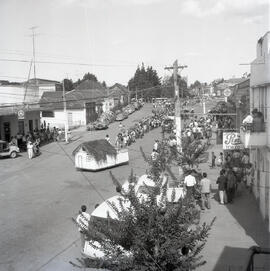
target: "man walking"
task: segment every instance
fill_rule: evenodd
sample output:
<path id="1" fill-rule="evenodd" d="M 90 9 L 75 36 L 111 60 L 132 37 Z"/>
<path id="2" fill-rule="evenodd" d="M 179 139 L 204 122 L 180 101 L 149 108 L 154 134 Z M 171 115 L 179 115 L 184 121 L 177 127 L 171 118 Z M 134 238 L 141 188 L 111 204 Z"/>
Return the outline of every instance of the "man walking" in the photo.
<path id="1" fill-rule="evenodd" d="M 189 171 L 189 173 L 184 179 L 184 184 L 186 188 L 187 192 L 187 196 L 195 195 L 194 194 L 195 187 L 196 183 L 196 180 L 194 176 L 192 175 L 192 171 Z"/>
<path id="2" fill-rule="evenodd" d="M 224 205 L 225 201 L 224 203 L 224 194 L 226 193 L 227 179 L 225 176 L 225 171 L 223 168 L 220 172 L 220 176 L 218 178 L 216 183 L 218 184 L 219 196 L 220 200 L 220 204 Z"/>
<path id="3" fill-rule="evenodd" d="M 211 186 L 211 182 L 207 177 L 207 173 L 204 173 L 202 174 L 203 178 L 202 178 L 200 183 L 201 187 L 201 194 L 202 206 L 202 210 L 205 210 L 205 204 L 208 209 L 212 208 L 211 207 L 210 200 Z"/>
<path id="4" fill-rule="evenodd" d="M 76 219 L 76 222 L 79 228 L 78 229 L 80 233 L 81 239 L 82 250 L 84 250 L 85 242 L 85 231 L 89 230 L 88 229 L 88 224 L 90 220 L 90 214 L 89 214 L 86 212 L 87 208 L 84 204 L 83 206 L 82 204 L 81 209 L 79 212 L 79 214 Z"/>

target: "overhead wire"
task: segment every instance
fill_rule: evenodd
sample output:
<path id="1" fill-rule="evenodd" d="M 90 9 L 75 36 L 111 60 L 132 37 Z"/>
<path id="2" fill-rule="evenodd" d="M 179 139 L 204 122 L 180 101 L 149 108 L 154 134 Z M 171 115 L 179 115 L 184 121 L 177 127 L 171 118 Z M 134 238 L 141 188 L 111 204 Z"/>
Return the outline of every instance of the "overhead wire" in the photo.
<path id="1" fill-rule="evenodd" d="M 101 64 L 91 63 L 73 62 L 47 61 L 35 60 L 35 63 L 46 64 L 66 65 L 71 65 L 86 66 L 105 67 L 134 67 L 134 64 Z M 14 59 L 4 58 L 0 58 L 0 61 L 7 62 L 11 62 L 26 63 L 30 63 L 31 61 L 24 59 Z"/>

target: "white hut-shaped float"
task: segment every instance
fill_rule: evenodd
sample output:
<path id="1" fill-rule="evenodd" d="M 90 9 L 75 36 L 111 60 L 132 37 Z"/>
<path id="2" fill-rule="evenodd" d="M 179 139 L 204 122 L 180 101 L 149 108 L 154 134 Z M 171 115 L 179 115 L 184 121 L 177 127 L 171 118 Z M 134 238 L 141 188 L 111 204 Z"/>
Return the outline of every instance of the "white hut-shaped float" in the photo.
<path id="1" fill-rule="evenodd" d="M 122 149 L 118 150 L 113 146 L 105 139 L 95 140 L 82 143 L 72 152 L 75 157 L 75 167 L 78 169 L 82 169 L 94 171 L 100 170 L 116 166 L 123 164 L 128 163 L 129 159 L 128 150 L 126 149 Z"/>

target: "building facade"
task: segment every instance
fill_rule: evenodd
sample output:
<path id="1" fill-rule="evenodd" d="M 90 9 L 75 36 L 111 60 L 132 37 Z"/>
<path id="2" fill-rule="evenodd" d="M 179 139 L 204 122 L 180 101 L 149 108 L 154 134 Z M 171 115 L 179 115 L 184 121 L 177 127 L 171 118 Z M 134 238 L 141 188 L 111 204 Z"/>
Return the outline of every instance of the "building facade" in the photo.
<path id="1" fill-rule="evenodd" d="M 270 202 L 269 198 L 270 190 L 269 180 L 270 176 L 269 171 L 270 173 L 270 32 L 267 32 L 264 36 L 259 39 L 257 43 L 257 57 L 251 64 L 250 87 L 250 109 L 251 111 L 256 108 L 264 114 L 265 128 L 266 129 L 259 132 L 248 132 L 242 133 L 241 137 L 245 144 L 250 150 L 250 158 L 255 167 L 255 177 L 253 189 L 253 192 L 256 198 L 263 217 L 268 224 L 269 232 L 270 230 L 269 220 L 270 212 Z"/>

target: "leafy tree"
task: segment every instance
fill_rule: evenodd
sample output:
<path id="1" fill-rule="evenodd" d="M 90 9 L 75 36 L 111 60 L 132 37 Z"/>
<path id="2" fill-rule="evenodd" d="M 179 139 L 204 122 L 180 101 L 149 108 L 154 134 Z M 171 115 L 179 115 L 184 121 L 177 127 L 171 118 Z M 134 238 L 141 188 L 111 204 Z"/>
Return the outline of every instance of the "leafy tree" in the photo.
<path id="1" fill-rule="evenodd" d="M 89 73 L 84 74 L 82 81 L 87 80 L 91 80 L 97 82 L 98 82 L 97 78 L 94 74 L 87 72 Z"/>
<path id="2" fill-rule="evenodd" d="M 200 81 L 196 80 L 193 84 L 190 85 L 190 88 L 201 88 L 202 84 Z"/>
<path id="3" fill-rule="evenodd" d="M 104 80 L 101 85 L 105 88 L 107 88 L 106 82 Z"/>
<path id="4" fill-rule="evenodd" d="M 155 70 L 150 66 L 145 69 L 143 62 L 141 66 L 142 67 L 138 66 L 133 77 L 129 80 L 128 85 L 129 89 L 132 93 L 133 98 L 136 94 L 136 90 L 137 92 L 139 97 L 149 98 L 152 97 L 160 97 L 161 89 L 160 87 L 161 83 L 156 70 Z M 144 90 L 145 91 L 140 91 L 140 90 Z"/>
<path id="5" fill-rule="evenodd" d="M 208 225 L 205 223 L 200 226 L 198 225 L 199 211 L 192 196 L 184 198 L 173 204 L 168 201 L 166 195 L 167 187 L 163 185 L 163 173 L 171 162 L 170 157 L 171 157 L 168 144 L 164 141 L 160 147 L 160 154 L 155 164 L 143 153 L 144 158 L 150 163 L 150 176 L 156 184 L 156 189 L 147 191 L 148 197 L 142 200 L 135 195 L 134 186 L 130 185 L 128 193 L 120 192 L 121 183 L 112 175 L 113 181 L 117 187 L 117 191 L 121 193 L 121 197 L 119 197 L 119 208 L 114 204 L 107 202 L 117 216 L 119 220 L 113 220 L 108 217 L 104 222 L 93 221 L 88 229 L 85 233 L 93 246 L 97 248 L 92 241 L 98 241 L 102 250 L 105 254 L 105 258 L 89 259 L 85 259 L 84 263 L 87 267 L 104 268 L 114 271 L 137 271 L 141 270 L 150 271 L 185 271 L 192 270 L 204 264 L 205 262 L 200 254 L 206 242 L 209 232 L 214 220 Z M 157 195 L 161 195 L 161 200 L 157 201 Z M 175 198 L 175 193 L 172 193 L 172 202 Z M 129 202 L 129 206 L 124 205 L 124 202 Z M 131 175 L 130 180 L 134 180 Z"/>
<path id="6" fill-rule="evenodd" d="M 210 154 L 206 151 L 208 147 L 208 145 L 200 140 L 195 140 L 191 142 L 186 142 L 187 138 L 183 140 L 182 145 L 183 147 L 182 152 L 179 152 L 177 157 L 178 163 L 184 166 L 188 166 L 189 169 L 194 167 L 195 165 L 199 165 L 199 164 L 208 160 L 208 155 Z"/>
<path id="7" fill-rule="evenodd" d="M 66 91 L 70 91 L 74 89 L 73 82 L 71 79 L 64 79 L 65 92 Z"/>
<path id="8" fill-rule="evenodd" d="M 165 77 L 163 81 L 161 95 L 164 97 L 173 97 L 175 96 L 174 81 L 173 75 L 169 77 Z M 187 88 L 187 84 L 185 80 L 179 75 L 177 77 L 177 83 L 179 87 L 179 93 L 180 97 L 185 97 L 189 96 L 189 94 Z"/>

